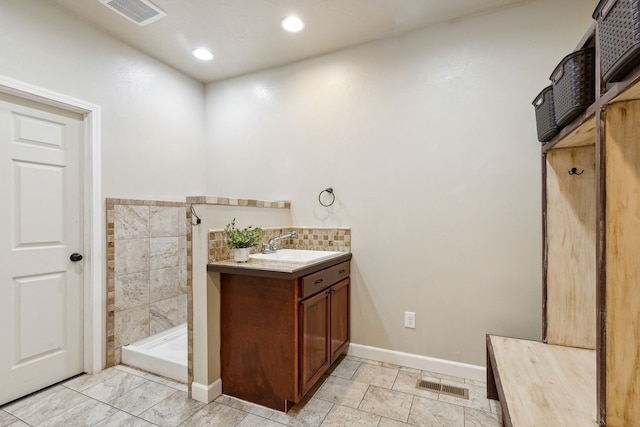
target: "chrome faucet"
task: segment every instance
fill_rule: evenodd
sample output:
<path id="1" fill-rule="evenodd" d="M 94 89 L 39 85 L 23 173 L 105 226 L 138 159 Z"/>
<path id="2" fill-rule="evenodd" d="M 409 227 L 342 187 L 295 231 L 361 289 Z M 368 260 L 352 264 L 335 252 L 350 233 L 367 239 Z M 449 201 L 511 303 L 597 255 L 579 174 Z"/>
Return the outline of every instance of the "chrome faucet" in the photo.
<path id="1" fill-rule="evenodd" d="M 292 231 L 286 232 L 269 239 L 267 243 L 263 245 L 262 253 L 264 254 L 275 253 L 277 249 L 276 244 L 277 241 L 288 237 L 297 238 L 297 231 L 293 230 Z"/>

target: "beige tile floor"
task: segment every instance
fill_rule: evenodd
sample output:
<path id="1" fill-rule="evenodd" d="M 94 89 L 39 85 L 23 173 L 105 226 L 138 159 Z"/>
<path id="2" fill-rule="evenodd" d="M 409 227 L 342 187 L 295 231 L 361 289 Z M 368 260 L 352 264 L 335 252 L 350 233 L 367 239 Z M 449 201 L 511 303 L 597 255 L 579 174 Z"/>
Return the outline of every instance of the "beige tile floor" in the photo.
<path id="1" fill-rule="evenodd" d="M 486 399 L 484 383 L 347 356 L 338 362 L 334 366 L 305 397 L 286 414 L 261 407 L 223 395 L 208 405 L 188 399 L 185 385 L 121 365 L 107 369 L 95 375 L 83 375 L 6 405 L 0 407 L 0 427 L 41 426 L 235 426 L 243 427 L 312 426 L 366 426 L 389 427 L 414 426 L 445 427 L 501 427 L 499 403 Z M 470 400 L 415 389 L 417 378 L 427 379 L 469 389 Z"/>

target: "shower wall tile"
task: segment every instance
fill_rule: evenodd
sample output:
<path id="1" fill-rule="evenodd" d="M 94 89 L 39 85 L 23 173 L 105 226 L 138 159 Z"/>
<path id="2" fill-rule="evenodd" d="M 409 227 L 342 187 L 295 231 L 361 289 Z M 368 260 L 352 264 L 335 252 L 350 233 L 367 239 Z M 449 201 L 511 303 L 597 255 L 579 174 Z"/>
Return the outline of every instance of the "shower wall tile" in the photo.
<path id="1" fill-rule="evenodd" d="M 191 213 L 185 203 L 120 199 L 106 199 L 107 263 L 107 288 L 106 351 L 107 367 L 119 363 L 121 358 L 121 346 L 142 339 L 188 320 L 189 271 L 191 267 L 187 242 L 191 242 Z"/>
<path id="2" fill-rule="evenodd" d="M 129 239 L 149 237 L 149 206 L 121 205 L 117 205 L 115 208 L 115 239 Z"/>
<path id="3" fill-rule="evenodd" d="M 149 304 L 149 272 L 141 272 L 116 276 L 115 281 L 115 311 L 119 311 L 137 307 L 142 305 Z"/>
<path id="4" fill-rule="evenodd" d="M 166 269 L 150 270 L 150 297 L 149 302 L 154 302 L 172 297 L 178 296 L 180 292 L 179 273 L 179 267 L 164 268 Z"/>
<path id="5" fill-rule="evenodd" d="M 179 242 L 180 238 L 176 237 L 164 237 L 160 238 L 150 238 L 150 267 L 152 270 L 176 266 L 179 264 Z"/>
<path id="6" fill-rule="evenodd" d="M 188 384 L 193 380 L 192 235 L 192 215 L 188 205 L 201 203 L 237 206 L 281 208 L 288 209 L 290 205 L 289 201 L 272 202 L 238 199 L 204 197 L 187 199 L 187 203 L 122 199 L 106 199 L 107 271 L 107 316 L 106 327 L 107 347 L 106 351 L 107 367 L 121 362 L 121 346 L 186 322 L 188 326 Z M 348 252 L 350 248 L 350 229 L 309 229 L 296 227 L 301 237 L 299 241 L 290 240 L 281 243 L 286 247 L 338 250 Z M 228 255 L 222 230 L 210 237 L 210 255 L 215 258 Z M 285 231 L 282 227 L 271 227 L 265 230 L 265 239 Z M 167 298 L 163 297 L 172 294 L 173 271 L 177 271 L 177 294 Z M 148 285 L 145 293 L 145 281 Z"/>
<path id="7" fill-rule="evenodd" d="M 115 252 L 117 255 L 115 258 L 115 276 L 126 274 L 147 271 L 149 270 L 150 255 L 149 244 L 149 239 L 115 240 Z"/>
<path id="8" fill-rule="evenodd" d="M 187 208 L 185 207 L 179 207 L 179 212 L 178 235 L 181 236 L 186 236 L 187 232 L 187 230 L 190 230 L 190 215 L 191 213 L 189 211 L 189 218 L 187 218 Z"/>
<path id="9" fill-rule="evenodd" d="M 187 303 L 188 305 L 188 301 L 187 294 L 183 294 L 179 295 L 179 305 L 178 309 L 179 311 L 178 320 L 178 324 L 181 324 L 187 322 L 188 318 L 187 314 L 188 308 Z"/>
<path id="10" fill-rule="evenodd" d="M 150 304 L 149 308 L 150 316 L 150 335 L 153 335 L 171 328 L 179 324 L 179 297 L 170 298 L 155 302 Z"/>
<path id="11" fill-rule="evenodd" d="M 149 215 L 150 221 L 150 237 L 161 237 L 178 236 L 180 228 L 180 219 L 184 220 L 185 216 L 184 208 L 156 206 L 151 206 Z"/>
<path id="12" fill-rule="evenodd" d="M 180 265 L 179 268 L 179 277 L 178 281 L 179 289 L 179 294 L 185 294 L 185 296 L 188 292 L 188 270 L 187 265 Z"/>
<path id="13" fill-rule="evenodd" d="M 120 311 L 115 313 L 115 346 L 120 347 L 149 336 L 150 311 L 147 305 L 139 307 Z"/>
<path id="14" fill-rule="evenodd" d="M 178 243 L 178 265 L 186 265 L 187 263 L 187 242 L 186 237 L 180 236 Z"/>

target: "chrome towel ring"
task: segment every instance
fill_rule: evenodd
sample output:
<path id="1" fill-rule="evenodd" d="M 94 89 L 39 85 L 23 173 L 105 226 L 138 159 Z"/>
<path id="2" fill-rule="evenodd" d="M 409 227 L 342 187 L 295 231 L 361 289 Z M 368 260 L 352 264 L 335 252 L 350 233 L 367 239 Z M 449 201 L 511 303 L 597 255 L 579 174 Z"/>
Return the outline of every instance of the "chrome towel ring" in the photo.
<path id="1" fill-rule="evenodd" d="M 335 200 L 335 195 L 332 188 L 328 188 L 321 191 L 318 197 L 319 204 L 325 207 L 329 207 L 334 204 Z"/>

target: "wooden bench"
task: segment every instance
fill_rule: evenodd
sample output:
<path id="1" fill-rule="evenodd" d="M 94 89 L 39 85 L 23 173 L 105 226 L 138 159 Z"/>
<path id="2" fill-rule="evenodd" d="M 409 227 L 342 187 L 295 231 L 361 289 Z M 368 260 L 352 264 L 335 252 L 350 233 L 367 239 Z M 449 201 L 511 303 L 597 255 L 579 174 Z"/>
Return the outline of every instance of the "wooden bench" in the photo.
<path id="1" fill-rule="evenodd" d="M 532 427 L 597 426 L 596 415 L 596 351 L 592 350 L 543 343 L 535 341 L 487 335 L 487 394 L 490 399 L 499 400 L 501 404 L 504 427 Z"/>

